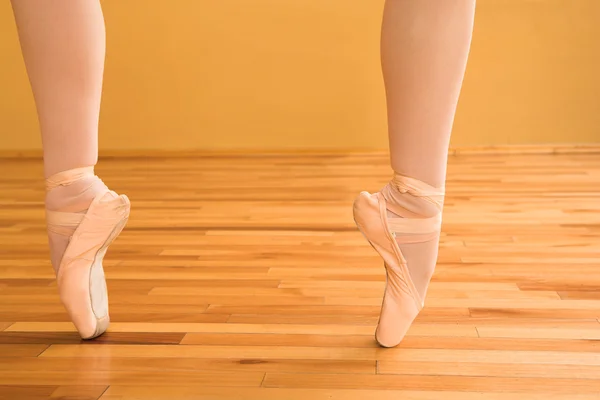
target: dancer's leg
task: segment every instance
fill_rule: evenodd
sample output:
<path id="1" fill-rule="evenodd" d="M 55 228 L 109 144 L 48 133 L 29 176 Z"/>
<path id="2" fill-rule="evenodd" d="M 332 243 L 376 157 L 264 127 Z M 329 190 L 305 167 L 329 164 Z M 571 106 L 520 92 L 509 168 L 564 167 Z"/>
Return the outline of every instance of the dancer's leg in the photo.
<path id="1" fill-rule="evenodd" d="M 361 194 L 355 205 L 355 215 L 358 225 L 385 260 L 388 276 L 388 282 L 377 338 L 385 346 L 395 346 L 403 337 L 422 305 L 436 262 L 449 140 L 470 46 L 476 0 L 386 0 L 381 45 L 383 71 L 387 98 L 391 164 L 396 177 L 377 195 Z"/>
<path id="2" fill-rule="evenodd" d="M 128 213 L 128 200 L 109 191 L 102 181 L 94 175 L 93 168 L 97 161 L 98 124 L 105 52 L 105 28 L 99 0 L 12 0 L 22 50 L 38 112 L 44 152 L 44 168 L 47 185 L 46 203 L 51 260 L 57 275 L 61 298 L 83 337 L 90 337 L 101 333 L 108 323 L 104 278 L 101 268 L 101 261 L 105 247 L 122 227 Z"/>
<path id="3" fill-rule="evenodd" d="M 386 0 L 381 41 L 382 66 L 387 97 L 389 136 L 392 168 L 397 173 L 418 179 L 438 188 L 444 185 L 450 135 L 468 56 L 471 40 L 475 6 L 475 0 Z"/>
<path id="4" fill-rule="evenodd" d="M 16 20 L 23 54 L 37 107 L 44 151 L 44 167 L 46 177 L 69 169 L 95 165 L 97 161 L 98 145 L 98 125 L 105 52 L 105 27 L 99 0 L 54 0 L 50 1 L 28 0 L 11 0 Z"/>
<path id="5" fill-rule="evenodd" d="M 37 108 L 42 137 L 44 156 L 44 169 L 46 178 L 60 172 L 82 167 L 94 166 L 97 162 L 98 146 L 98 125 L 105 52 L 105 27 L 99 0 L 54 0 L 50 1 L 28 0 L 11 0 L 17 25 L 23 54 Z M 46 200 L 47 208 L 51 210 L 79 212 L 86 210 L 97 193 L 105 188 L 99 179 L 92 176 L 70 186 L 64 186 L 48 192 Z M 57 271 L 70 236 L 49 232 L 52 266 Z"/>

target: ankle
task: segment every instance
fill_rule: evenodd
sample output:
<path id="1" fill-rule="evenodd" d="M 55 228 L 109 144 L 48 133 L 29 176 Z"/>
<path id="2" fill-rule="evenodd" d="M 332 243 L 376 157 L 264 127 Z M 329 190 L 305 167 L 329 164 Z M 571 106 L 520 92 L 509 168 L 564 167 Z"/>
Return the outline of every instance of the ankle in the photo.
<path id="1" fill-rule="evenodd" d="M 45 200 L 46 208 L 51 211 L 72 212 L 76 213 L 86 211 L 89 206 L 95 197 L 100 193 L 107 190 L 107 188 L 100 178 L 95 175 L 92 167 L 64 171 L 52 176 L 46 180 L 47 191 Z"/>
<path id="2" fill-rule="evenodd" d="M 385 199 L 388 212 L 388 217 L 415 218 L 416 219 L 436 217 L 442 212 L 444 199 L 444 186 L 437 188 L 416 179 L 403 176 L 399 174 L 395 174 L 392 180 L 383 188 L 381 192 Z"/>
<path id="3" fill-rule="evenodd" d="M 58 214 L 65 213 L 69 214 L 73 213 L 84 214 L 96 196 L 107 189 L 104 183 L 93 173 L 93 167 L 88 167 L 64 171 L 49 177 L 46 181 L 46 187 L 47 191 L 45 200 L 46 210 L 46 218 L 50 249 L 50 256 L 52 265 L 56 273 L 58 273 L 60 263 L 70 240 L 78 225 L 79 218 L 74 218 L 67 224 L 56 222 Z"/>

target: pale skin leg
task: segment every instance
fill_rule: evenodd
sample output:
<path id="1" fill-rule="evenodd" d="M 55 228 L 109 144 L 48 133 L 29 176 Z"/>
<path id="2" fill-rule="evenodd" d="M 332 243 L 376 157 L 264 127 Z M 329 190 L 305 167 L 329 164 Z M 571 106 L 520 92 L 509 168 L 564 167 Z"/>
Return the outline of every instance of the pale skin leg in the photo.
<path id="1" fill-rule="evenodd" d="M 382 65 L 387 97 L 391 166 L 395 172 L 421 180 L 435 187 L 443 186 L 445 179 L 448 147 L 455 113 L 465 71 L 472 35 L 475 6 L 475 0 L 386 0 L 381 41 Z"/>
<path id="2" fill-rule="evenodd" d="M 386 0 L 381 41 L 382 64 L 387 100 L 391 166 L 396 173 L 417 179 L 435 187 L 443 187 L 445 182 L 448 149 L 453 123 L 471 44 L 476 0 Z M 436 264 L 439 240 L 435 239 L 425 243 L 400 245 L 415 285 L 421 294 L 425 293 Z M 413 198 L 408 200 L 420 216 L 430 216 L 436 211 L 432 204 Z"/>
<path id="3" fill-rule="evenodd" d="M 98 127 L 105 55 L 105 25 L 99 0 L 11 0 L 24 59 L 37 109 L 42 138 L 44 159 L 44 173 L 46 178 L 58 173 L 76 168 L 95 166 L 98 158 Z M 50 210 L 66 212 L 84 212 L 98 192 L 107 189 L 97 177 L 89 176 L 69 186 L 62 186 L 48 192 L 45 205 Z M 49 232 L 52 264 L 56 270 L 68 243 L 68 237 Z"/>

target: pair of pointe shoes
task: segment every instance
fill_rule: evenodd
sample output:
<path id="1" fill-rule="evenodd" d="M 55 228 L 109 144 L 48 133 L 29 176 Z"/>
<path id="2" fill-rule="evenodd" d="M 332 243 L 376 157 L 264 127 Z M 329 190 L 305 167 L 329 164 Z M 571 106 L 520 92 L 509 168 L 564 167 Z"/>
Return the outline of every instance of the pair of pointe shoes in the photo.
<path id="1" fill-rule="evenodd" d="M 441 208 L 444 192 L 412 178 L 397 175 L 381 192 L 373 194 L 362 192 L 354 202 L 354 218 L 359 229 L 374 248 L 383 258 L 387 276 L 387 282 L 376 337 L 377 342 L 384 347 L 392 347 L 399 344 L 425 303 L 413 283 L 405 260 L 397 243 L 418 243 L 434 239 L 439 234 L 441 225 Z M 108 297 L 102 262 L 108 247 L 121 232 L 129 217 L 130 203 L 127 197 L 106 189 L 97 194 L 85 213 L 67 213 L 47 210 L 48 229 L 53 233 L 70 236 L 69 243 L 61 259 L 57 275 L 57 281 L 60 297 L 82 339 L 92 339 L 105 332 L 109 324 Z M 400 206 L 399 196 L 408 195 L 423 199 L 439 207 L 439 214 L 428 218 L 416 218 Z M 48 191 L 71 184 L 83 178 L 93 176 L 93 166 L 61 172 L 47 179 L 46 184 Z M 399 216 L 407 216 L 407 218 L 387 218 L 388 210 Z"/>
<path id="2" fill-rule="evenodd" d="M 46 210 L 46 217 L 49 231 L 59 235 L 70 236 L 70 240 L 61 260 L 57 274 L 57 283 L 61 300 L 79 333 L 83 339 L 92 339 L 105 332 L 109 324 L 108 302 L 107 291 L 102 262 L 108 247 L 123 229 L 129 217 L 130 203 L 127 197 L 106 189 L 95 196 L 86 213 L 70 213 Z M 93 177 L 93 166 L 65 171 L 46 179 L 46 189 L 49 191 L 61 186 L 67 186 L 83 178 Z"/>
<path id="3" fill-rule="evenodd" d="M 424 306 L 424 300 L 412 281 L 406 261 L 397 243 L 407 244 L 428 242 L 437 239 L 441 229 L 444 188 L 436 188 L 415 179 L 396 174 L 391 182 L 380 192 L 373 194 L 362 191 L 355 201 L 353 206 L 354 218 L 357 226 L 364 236 L 383 259 L 387 278 L 380 316 L 375 337 L 381 347 L 395 347 L 402 341 L 412 323 Z M 429 217 L 421 217 L 406 207 L 411 197 L 430 204 L 437 213 Z M 389 218 L 388 210 L 399 218 Z"/>

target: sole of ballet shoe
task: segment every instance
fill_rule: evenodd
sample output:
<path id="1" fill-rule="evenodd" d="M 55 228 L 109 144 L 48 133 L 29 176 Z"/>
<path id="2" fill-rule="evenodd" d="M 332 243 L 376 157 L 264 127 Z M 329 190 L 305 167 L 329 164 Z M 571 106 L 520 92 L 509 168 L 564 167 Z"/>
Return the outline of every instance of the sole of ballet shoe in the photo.
<path id="1" fill-rule="evenodd" d="M 118 195 L 113 192 L 109 192 L 96 198 L 90 206 L 83 221 L 76 230 L 65 252 L 57 278 L 62 301 L 81 337 L 85 340 L 93 339 L 103 334 L 108 328 L 110 321 L 108 309 L 108 296 L 106 282 L 102 263 L 108 248 L 119 235 L 128 221 L 130 206 L 129 199 L 124 195 Z"/>
<path id="2" fill-rule="evenodd" d="M 90 297 L 92 308 L 96 316 L 96 310 L 108 309 L 108 293 L 103 266 L 103 260 L 109 247 L 112 243 L 120 234 L 128 221 L 128 216 L 117 225 L 107 241 L 98 252 L 91 267 L 89 284 L 90 286 Z M 93 335 L 82 339 L 88 340 L 93 339 L 101 335 L 108 329 L 110 322 L 110 318 L 107 311 L 105 316 L 100 318 L 96 317 L 96 329 Z"/>

